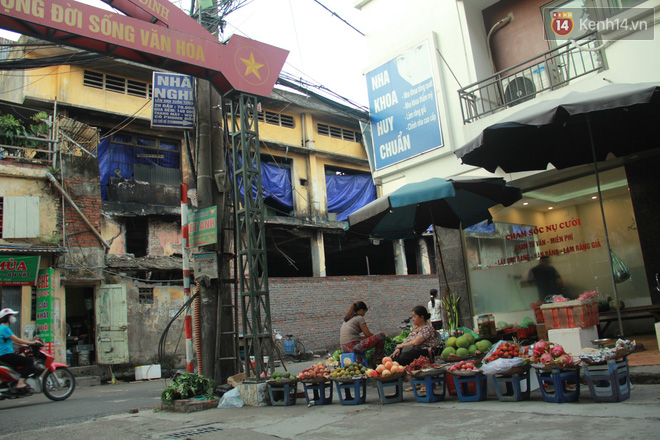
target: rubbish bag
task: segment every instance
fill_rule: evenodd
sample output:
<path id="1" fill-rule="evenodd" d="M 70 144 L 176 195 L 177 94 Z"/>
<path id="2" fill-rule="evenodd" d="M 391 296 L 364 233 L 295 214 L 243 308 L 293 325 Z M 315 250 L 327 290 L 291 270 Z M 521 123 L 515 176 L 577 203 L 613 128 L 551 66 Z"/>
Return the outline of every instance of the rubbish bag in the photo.
<path id="1" fill-rule="evenodd" d="M 244 403 L 239 391 L 238 388 L 233 388 L 233 389 L 224 394 L 221 398 L 218 404 L 218 408 L 239 408 L 244 406 Z"/>
<path id="2" fill-rule="evenodd" d="M 628 268 L 621 258 L 616 255 L 612 250 L 611 252 L 612 264 L 612 268 L 615 282 L 620 283 L 625 281 L 631 278 L 630 272 Z"/>

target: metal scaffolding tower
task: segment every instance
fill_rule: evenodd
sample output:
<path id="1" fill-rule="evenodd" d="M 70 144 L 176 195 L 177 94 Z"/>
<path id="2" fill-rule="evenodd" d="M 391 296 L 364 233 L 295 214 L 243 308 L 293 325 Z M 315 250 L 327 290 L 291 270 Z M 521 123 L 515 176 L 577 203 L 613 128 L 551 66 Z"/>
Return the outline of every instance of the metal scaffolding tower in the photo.
<path id="1" fill-rule="evenodd" d="M 237 244 L 236 252 L 237 256 L 236 276 L 241 303 L 243 339 L 246 377 L 248 381 L 263 381 L 262 374 L 272 372 L 274 364 L 272 344 L 272 336 L 264 219 L 263 194 L 258 126 L 257 96 L 242 93 L 230 99 L 229 132 L 231 141 L 234 197 L 234 209 Z"/>

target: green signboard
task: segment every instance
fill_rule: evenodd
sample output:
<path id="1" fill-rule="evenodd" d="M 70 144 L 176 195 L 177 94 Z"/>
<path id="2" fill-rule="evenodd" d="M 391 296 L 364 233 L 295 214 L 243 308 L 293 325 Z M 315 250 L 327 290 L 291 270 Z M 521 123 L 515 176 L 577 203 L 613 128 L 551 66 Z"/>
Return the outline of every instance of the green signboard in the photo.
<path id="1" fill-rule="evenodd" d="M 36 285 L 37 274 L 40 262 L 40 256 L 0 256 L 0 285 Z"/>
<path id="2" fill-rule="evenodd" d="M 217 207 L 211 207 L 190 212 L 188 218 L 189 237 L 188 242 L 188 247 L 209 245 L 217 243 L 217 228 L 216 224 L 217 214 Z"/>
<path id="3" fill-rule="evenodd" d="M 38 333 L 38 337 L 42 339 L 45 343 L 53 342 L 52 317 L 52 295 L 53 293 L 52 280 L 54 272 L 53 268 L 43 269 L 38 271 L 38 276 L 36 297 L 36 324 Z"/>

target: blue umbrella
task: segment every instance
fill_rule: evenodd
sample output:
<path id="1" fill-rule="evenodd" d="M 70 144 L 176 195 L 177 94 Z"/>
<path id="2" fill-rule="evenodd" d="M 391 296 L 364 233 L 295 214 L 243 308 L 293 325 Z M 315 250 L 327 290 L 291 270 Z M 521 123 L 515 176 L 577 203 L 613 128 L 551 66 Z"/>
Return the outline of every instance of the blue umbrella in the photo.
<path id="1" fill-rule="evenodd" d="M 388 195 L 381 197 L 359 209 L 348 216 L 349 230 L 376 238 L 400 239 L 413 237 L 427 230 L 432 225 L 455 229 L 465 228 L 484 220 L 493 220 L 488 208 L 500 204 L 508 206 L 521 199 L 522 195 L 518 188 L 508 186 L 503 178 L 454 179 L 430 178 L 430 179 L 405 185 Z"/>

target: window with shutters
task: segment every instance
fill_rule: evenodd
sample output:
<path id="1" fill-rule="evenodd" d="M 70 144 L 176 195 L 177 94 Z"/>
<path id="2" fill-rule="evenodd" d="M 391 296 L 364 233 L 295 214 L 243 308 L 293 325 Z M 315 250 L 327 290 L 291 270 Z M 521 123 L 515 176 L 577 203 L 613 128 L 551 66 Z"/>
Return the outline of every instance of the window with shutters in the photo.
<path id="1" fill-rule="evenodd" d="M 264 122 L 268 124 L 276 125 L 287 128 L 294 128 L 294 118 L 289 115 L 268 111 L 259 111 L 258 115 L 258 119 L 260 122 Z"/>
<path id="2" fill-rule="evenodd" d="M 83 85 L 108 91 L 130 95 L 144 98 L 151 99 L 152 95 L 152 86 L 148 83 L 93 71 L 85 70 L 83 77 Z"/>
<path id="3" fill-rule="evenodd" d="M 32 238 L 39 237 L 39 197 L 24 197 L 6 196 L 2 198 L 2 238 Z"/>
<path id="4" fill-rule="evenodd" d="M 317 126 L 317 130 L 320 135 L 328 136 L 334 138 L 355 142 L 360 142 L 361 138 L 361 134 L 357 132 L 348 129 L 319 123 Z"/>

